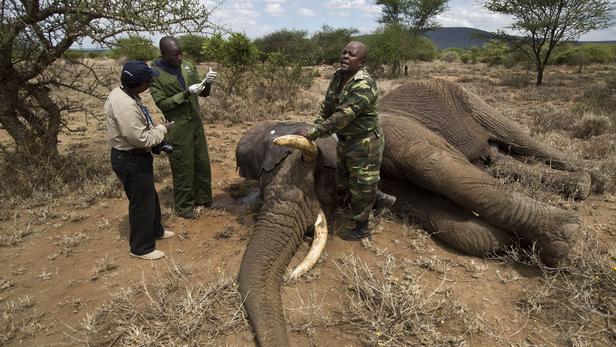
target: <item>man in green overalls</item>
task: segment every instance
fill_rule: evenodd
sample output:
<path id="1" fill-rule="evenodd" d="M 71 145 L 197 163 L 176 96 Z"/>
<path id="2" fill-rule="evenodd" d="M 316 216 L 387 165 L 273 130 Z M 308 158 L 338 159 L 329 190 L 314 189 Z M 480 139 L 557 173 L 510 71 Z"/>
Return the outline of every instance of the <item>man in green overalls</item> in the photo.
<path id="1" fill-rule="evenodd" d="M 156 104 L 169 122 L 175 122 L 166 139 L 173 145 L 173 151 L 169 155 L 173 180 L 174 206 L 176 214 L 182 217 L 192 219 L 198 218 L 195 208 L 212 206 L 211 171 L 207 142 L 205 136 L 199 107 L 198 96 L 205 97 L 209 95 L 212 83 L 216 77 L 216 73 L 210 70 L 202 82 L 195 67 L 192 63 L 182 59 L 179 41 L 172 37 L 165 37 L 160 40 L 160 47 L 161 56 L 152 63 L 152 69 L 159 71 L 159 76 L 153 79 L 150 89 L 151 94 Z"/>
<path id="2" fill-rule="evenodd" d="M 299 132 L 310 140 L 329 136 L 334 133 L 338 136 L 336 179 L 336 187 L 339 195 L 351 194 L 351 217 L 355 224 L 353 228 L 343 230 L 339 236 L 346 240 L 360 240 L 371 235 L 368 226 L 369 217 L 373 207 L 378 209 L 389 208 L 395 203 L 396 198 L 378 190 L 379 175 L 384 146 L 384 138 L 379 124 L 377 106 L 378 92 L 376 82 L 365 69 L 367 49 L 362 42 L 350 42 L 343 50 L 340 62 L 340 67 L 333 76 L 313 127 Z"/>

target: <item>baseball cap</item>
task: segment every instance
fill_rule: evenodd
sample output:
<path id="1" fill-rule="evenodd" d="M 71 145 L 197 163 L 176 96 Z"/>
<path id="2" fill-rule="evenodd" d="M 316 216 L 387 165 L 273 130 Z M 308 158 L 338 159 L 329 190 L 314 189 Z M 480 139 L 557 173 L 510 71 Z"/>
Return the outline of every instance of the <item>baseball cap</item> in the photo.
<path id="1" fill-rule="evenodd" d="M 123 67 L 121 77 L 121 81 L 124 83 L 134 84 L 138 84 L 142 82 L 147 82 L 151 81 L 153 77 L 157 77 L 159 74 L 159 72 L 150 68 L 145 62 L 141 61 L 128 61 Z"/>

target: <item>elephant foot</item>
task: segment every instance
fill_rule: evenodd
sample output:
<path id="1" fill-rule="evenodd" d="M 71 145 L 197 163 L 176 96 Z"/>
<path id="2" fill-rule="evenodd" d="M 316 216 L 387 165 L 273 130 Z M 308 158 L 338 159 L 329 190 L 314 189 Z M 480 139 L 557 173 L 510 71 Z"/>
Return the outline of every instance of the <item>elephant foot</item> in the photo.
<path id="1" fill-rule="evenodd" d="M 536 241 L 536 245 L 541 261 L 548 266 L 553 267 L 559 267 L 563 265 L 567 259 L 570 252 L 575 245 L 581 225 L 579 219 L 576 221 L 563 224 L 552 233 L 546 233 Z"/>

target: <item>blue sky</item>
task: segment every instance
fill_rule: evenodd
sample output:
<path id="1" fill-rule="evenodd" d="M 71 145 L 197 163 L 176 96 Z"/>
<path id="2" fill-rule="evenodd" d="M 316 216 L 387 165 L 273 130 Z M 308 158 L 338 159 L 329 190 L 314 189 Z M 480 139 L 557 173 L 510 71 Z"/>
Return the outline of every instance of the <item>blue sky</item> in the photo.
<path id="1" fill-rule="evenodd" d="M 309 1 L 287 0 L 226 0 L 216 9 L 212 18 L 214 22 L 234 31 L 244 32 L 253 39 L 283 28 L 306 30 L 310 33 L 317 32 L 324 23 L 336 28 L 357 28 L 363 33 L 368 33 L 377 27 L 376 20 L 379 16 L 380 8 L 372 0 L 319 0 Z M 491 13 L 482 7 L 483 1 L 471 0 L 450 0 L 448 10 L 437 18 L 439 23 L 445 27 L 470 27 L 490 31 L 494 31 L 510 23 L 512 18 Z M 583 36 L 581 40 L 616 40 L 616 26 L 606 30 L 591 32 Z M 207 3 L 214 3 L 217 1 L 207 0 Z"/>

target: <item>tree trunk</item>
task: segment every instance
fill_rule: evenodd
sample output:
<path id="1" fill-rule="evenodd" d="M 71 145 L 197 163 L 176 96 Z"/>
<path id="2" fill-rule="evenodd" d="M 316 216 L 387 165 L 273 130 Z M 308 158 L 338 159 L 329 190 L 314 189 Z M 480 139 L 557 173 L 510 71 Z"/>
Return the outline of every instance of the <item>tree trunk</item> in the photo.
<path id="1" fill-rule="evenodd" d="M 28 158 L 41 157 L 47 159 L 58 159 L 58 136 L 61 126 L 61 111 L 49 94 L 49 90 L 45 88 L 26 91 L 31 98 L 27 99 L 20 96 L 20 85 L 18 79 L 8 76 L 4 81 L 0 82 L 0 100 L 4 100 L 0 105 L 0 122 L 14 141 L 16 154 Z M 37 103 L 41 110 L 32 110 L 36 117 L 26 117 L 19 112 L 20 107 L 25 110 L 34 109 L 33 102 Z"/>
<path id="2" fill-rule="evenodd" d="M 537 69 L 537 75 L 536 86 L 541 86 L 543 81 L 544 67 L 542 66 L 538 66 Z"/>

